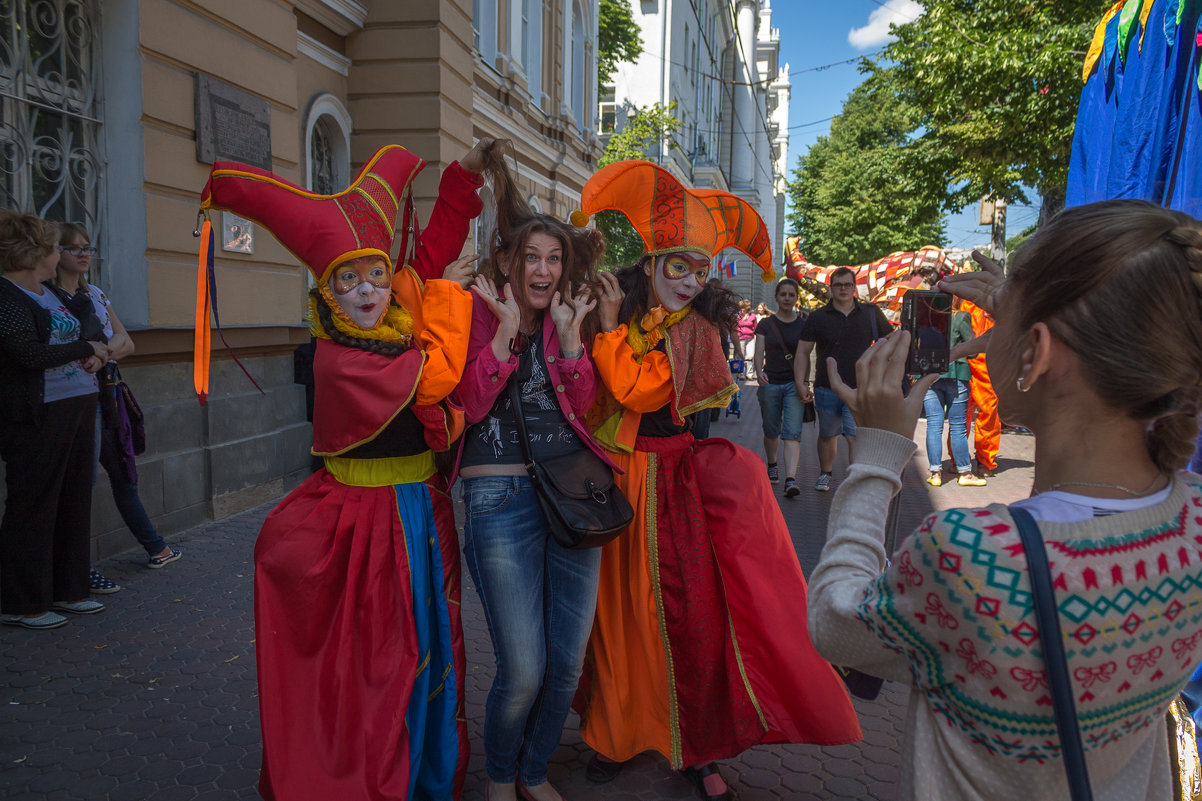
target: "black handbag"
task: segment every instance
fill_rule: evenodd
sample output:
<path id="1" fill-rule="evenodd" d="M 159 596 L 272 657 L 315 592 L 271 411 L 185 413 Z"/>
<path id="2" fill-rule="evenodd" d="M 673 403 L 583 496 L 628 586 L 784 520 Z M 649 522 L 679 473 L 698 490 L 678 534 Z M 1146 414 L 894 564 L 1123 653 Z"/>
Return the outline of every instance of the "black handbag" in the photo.
<path id="1" fill-rule="evenodd" d="M 588 448 L 539 463 L 534 461 L 526 427 L 515 373 L 508 382 L 510 398 L 525 466 L 552 535 L 559 544 L 566 548 L 584 548 L 599 547 L 610 541 L 629 526 L 634 516 L 634 510 L 625 496 L 615 484 L 613 470 Z"/>
<path id="2" fill-rule="evenodd" d="M 1018 530 L 1027 560 L 1029 577 L 1032 587 L 1032 599 L 1047 675 L 1069 788 L 1071 801 L 1091 801 L 1092 796 L 1066 658 L 1064 650 L 1050 569 L 1044 544 L 1036 522 L 1029 512 L 1021 508 L 1010 507 L 1010 512 Z"/>

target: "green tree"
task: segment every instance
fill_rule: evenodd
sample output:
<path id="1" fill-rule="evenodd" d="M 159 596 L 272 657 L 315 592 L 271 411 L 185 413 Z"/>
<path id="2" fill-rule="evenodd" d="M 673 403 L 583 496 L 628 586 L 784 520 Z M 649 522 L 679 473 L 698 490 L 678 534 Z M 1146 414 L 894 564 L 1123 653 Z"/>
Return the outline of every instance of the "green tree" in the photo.
<path id="1" fill-rule="evenodd" d="M 918 110 L 915 131 L 919 134 L 910 147 L 916 165 L 947 175 L 949 186 L 942 201 L 948 210 L 960 210 L 985 195 L 999 196 L 1010 202 L 1027 202 L 1022 185 L 1035 187 L 1043 198 L 1045 214 L 1062 207 L 1075 117 L 1080 94 L 1082 64 L 1095 25 L 1112 0 L 921 0 L 925 12 L 916 20 L 892 28 L 896 39 L 885 47 L 879 61 L 865 65 L 890 85 L 901 100 Z"/>
<path id="2" fill-rule="evenodd" d="M 680 122 L 675 115 L 676 102 L 672 101 L 668 106 L 658 103 L 640 108 L 626 119 L 621 129 L 612 135 L 597 165 L 602 167 L 617 161 L 648 158 L 652 154 L 675 149 L 679 146 L 672 135 L 679 129 Z M 602 261 L 602 266 L 621 266 L 631 264 L 641 256 L 644 246 L 641 238 L 623 214 L 617 211 L 604 211 L 595 215 L 596 225 L 605 238 L 606 252 Z"/>
<path id="3" fill-rule="evenodd" d="M 897 250 L 912 250 L 927 244 L 944 244 L 941 210 L 942 179 L 914 166 L 916 154 L 906 148 L 917 115 L 913 109 L 898 100 L 882 80 L 870 78 L 850 93 L 839 116 L 832 121 L 830 134 L 819 139 L 800 160 L 787 189 L 793 209 L 787 219 L 790 229 L 800 236 L 802 252 L 808 260 L 820 264 L 865 264 Z"/>
<path id="4" fill-rule="evenodd" d="M 635 22 L 629 0 L 599 0 L 598 22 L 599 20 L 597 51 L 598 85 L 608 83 L 619 62 L 635 62 L 642 53 L 642 43 L 639 26 Z"/>

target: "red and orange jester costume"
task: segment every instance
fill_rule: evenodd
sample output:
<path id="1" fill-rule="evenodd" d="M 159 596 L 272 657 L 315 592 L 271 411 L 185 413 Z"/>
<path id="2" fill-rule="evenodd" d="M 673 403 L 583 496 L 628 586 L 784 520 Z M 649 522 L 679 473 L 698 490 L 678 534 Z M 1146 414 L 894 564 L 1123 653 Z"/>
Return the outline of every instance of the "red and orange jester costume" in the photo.
<path id="1" fill-rule="evenodd" d="M 270 512 L 255 547 L 255 615 L 263 752 L 260 792 L 268 801 L 459 799 L 468 753 L 464 708 L 465 655 L 460 618 L 460 557 L 448 487 L 434 466 L 434 451 L 447 449 L 462 428 L 462 415 L 443 402 L 463 374 L 472 300 L 457 282 L 440 278 L 444 267 L 460 254 L 471 219 L 480 213 L 479 177 L 454 163 L 445 171 L 429 226 L 415 242 L 403 230 L 400 254 L 414 253 L 394 274 L 390 257 L 398 211 L 411 223 L 411 183 L 425 162 L 397 145 L 377 151 L 345 192 L 329 196 L 314 195 L 263 170 L 228 162 L 215 163 L 202 197 L 202 209 L 228 209 L 265 227 L 309 268 L 316 283 L 310 299 L 316 343 L 313 449 L 326 463 Z M 360 285 L 364 294 L 381 291 L 376 325 L 361 325 L 340 298 Z M 351 265 L 366 264 L 374 270 L 361 279 Z"/>
<path id="2" fill-rule="evenodd" d="M 583 741 L 610 760 L 625 761 L 646 750 L 658 751 L 677 769 L 735 756 L 751 746 L 772 743 L 846 744 L 862 736 L 843 681 L 811 645 L 805 620 L 806 583 L 762 461 L 750 451 L 721 438 L 697 440 L 684 427 L 684 417 L 699 410 L 725 406 L 735 390 L 716 326 L 695 309 L 670 310 L 650 297 L 632 319 L 596 336 L 591 355 L 609 395 L 589 415 L 597 436 L 623 471 L 616 479 L 637 510 L 631 527 L 604 547 L 596 615 L 577 701 Z M 645 241 L 646 270 L 657 270 L 656 255 L 691 253 L 703 263 L 730 246 L 752 257 L 772 280 L 770 245 L 762 219 L 745 201 L 722 191 L 683 188 L 670 173 L 647 162 L 617 162 L 598 171 L 583 188 L 581 211 L 587 216 L 608 208 L 624 212 Z M 645 435 L 639 424 L 652 414 L 665 421 L 665 408 L 681 433 Z"/>

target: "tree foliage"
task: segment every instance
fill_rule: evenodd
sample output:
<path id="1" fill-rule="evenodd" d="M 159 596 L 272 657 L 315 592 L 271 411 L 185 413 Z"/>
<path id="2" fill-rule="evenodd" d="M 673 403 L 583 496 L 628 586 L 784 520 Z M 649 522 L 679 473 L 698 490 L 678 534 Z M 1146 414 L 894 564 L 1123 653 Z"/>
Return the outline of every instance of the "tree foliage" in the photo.
<path id="1" fill-rule="evenodd" d="M 1012 202 L 1027 202 L 1022 185 L 1035 187 L 1048 203 L 1062 206 L 1077 105 L 1081 90 L 1081 68 L 1095 25 L 1112 0 L 921 0 L 925 10 L 917 20 L 893 27 L 896 39 L 885 47 L 879 61 L 866 66 L 918 112 L 915 141 L 910 145 L 913 166 L 947 174 L 949 189 L 943 198 L 945 209 L 957 211 L 987 194 Z"/>
<path id="2" fill-rule="evenodd" d="M 639 108 L 634 114 L 627 116 L 621 129 L 612 135 L 597 165 L 602 167 L 617 161 L 647 158 L 653 154 L 678 148 L 673 135 L 681 126 L 675 115 L 676 102 L 672 101 L 668 106 L 659 103 Z M 623 214 L 617 211 L 602 211 L 595 216 L 597 228 L 603 235 L 607 244 L 602 266 L 621 266 L 631 264 L 641 256 L 644 246 L 641 238 Z"/>
<path id="3" fill-rule="evenodd" d="M 619 62 L 635 62 L 642 53 L 642 42 L 639 27 L 635 21 L 629 0 L 599 0 L 599 22 L 597 52 L 598 85 L 608 83 Z"/>
<path id="4" fill-rule="evenodd" d="M 850 93 L 839 116 L 833 120 L 829 136 L 821 137 L 802 157 L 787 188 L 793 210 L 787 218 L 790 229 L 800 237 L 803 256 L 817 264 L 866 264 L 897 250 L 913 250 L 928 244 L 944 244 L 941 208 L 943 181 L 927 170 L 914 168 L 914 154 L 906 148 L 917 117 L 916 111 L 897 99 L 884 82 L 872 77 Z"/>

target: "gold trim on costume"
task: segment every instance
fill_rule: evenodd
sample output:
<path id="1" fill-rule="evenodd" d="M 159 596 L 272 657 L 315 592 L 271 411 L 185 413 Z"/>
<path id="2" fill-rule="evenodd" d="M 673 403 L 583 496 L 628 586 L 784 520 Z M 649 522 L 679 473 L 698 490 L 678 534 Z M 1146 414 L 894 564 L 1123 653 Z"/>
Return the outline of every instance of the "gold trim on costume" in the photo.
<path id="1" fill-rule="evenodd" d="M 768 726 L 760 705 L 751 686 L 745 670 L 744 664 L 738 644 L 733 624 L 733 620 L 727 611 L 728 622 L 732 644 L 740 674 L 744 687 L 752 703 L 761 724 L 766 733 L 768 730 Z"/>
<path id="2" fill-rule="evenodd" d="M 380 487 L 423 482 L 436 472 L 433 450 L 429 450 L 410 456 L 367 459 L 343 458 L 335 456 L 325 456 L 325 467 L 334 478 L 344 485 L 359 487 Z"/>
<path id="3" fill-rule="evenodd" d="M 648 457 L 645 489 L 647 496 L 645 519 L 653 591 L 656 605 L 657 617 L 661 640 L 665 653 L 669 691 L 670 733 L 671 742 L 669 759 L 672 769 L 682 770 L 682 745 L 672 650 L 667 632 L 660 577 L 657 535 L 657 495 L 656 491 L 658 463 L 657 454 L 648 452 Z"/>
<path id="4" fill-rule="evenodd" d="M 418 371 L 417 379 L 413 383 L 410 393 L 398 406 L 395 412 L 373 433 L 368 437 L 332 453 L 324 453 L 311 450 L 314 455 L 326 457 L 340 456 L 362 445 L 373 441 L 391 424 L 398 414 L 408 406 L 415 396 L 428 356 L 424 350 L 417 350 L 421 355 L 421 364 Z"/>

